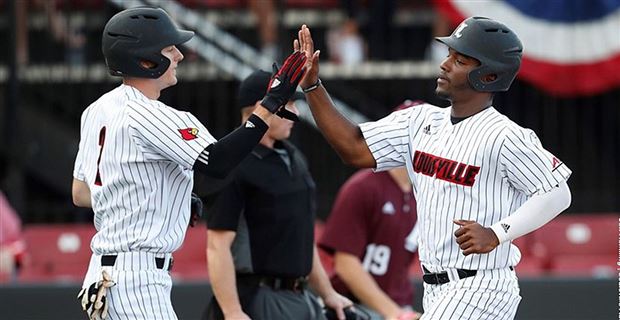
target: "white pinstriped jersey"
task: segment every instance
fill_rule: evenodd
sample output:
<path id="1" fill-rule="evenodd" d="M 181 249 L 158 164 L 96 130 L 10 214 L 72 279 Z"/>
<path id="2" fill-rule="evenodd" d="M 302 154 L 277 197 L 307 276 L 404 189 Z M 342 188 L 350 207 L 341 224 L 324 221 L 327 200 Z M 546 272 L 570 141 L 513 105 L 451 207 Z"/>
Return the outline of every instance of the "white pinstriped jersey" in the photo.
<path id="1" fill-rule="evenodd" d="M 204 126 L 190 113 L 178 111 L 158 101 L 149 99 L 136 89 L 126 85 L 121 85 L 93 102 L 83 113 L 81 120 L 81 137 L 73 174 L 76 179 L 86 182 L 91 190 L 92 207 L 95 215 L 94 221 L 97 232 L 91 243 L 92 252 L 99 255 L 122 252 L 141 251 L 156 253 L 171 253 L 180 246 L 184 238 L 190 214 L 190 200 L 193 183 L 193 164 L 205 147 L 216 141 Z"/>
<path id="2" fill-rule="evenodd" d="M 376 161 L 378 171 L 405 165 L 413 185 L 418 207 L 418 222 L 420 226 L 419 251 L 421 263 L 448 268 L 477 269 L 497 269 L 518 265 L 521 255 L 517 247 L 508 242 L 500 244 L 496 249 L 487 254 L 463 255 L 453 234 L 458 228 L 453 219 L 473 220 L 488 227 L 511 214 L 533 195 L 547 192 L 569 177 L 571 172 L 561 161 L 544 149 L 533 131 L 519 126 L 492 107 L 486 109 L 455 124 L 450 121 L 451 108 L 440 108 L 426 103 L 418 106 L 395 112 L 378 121 L 360 124 L 360 128 Z"/>

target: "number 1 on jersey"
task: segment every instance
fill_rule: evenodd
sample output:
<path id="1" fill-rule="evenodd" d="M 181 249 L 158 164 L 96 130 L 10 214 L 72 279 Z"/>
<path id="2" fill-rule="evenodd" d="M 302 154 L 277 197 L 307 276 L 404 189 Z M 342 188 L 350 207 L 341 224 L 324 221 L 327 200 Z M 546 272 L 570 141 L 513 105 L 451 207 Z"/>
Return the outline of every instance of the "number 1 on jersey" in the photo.
<path id="1" fill-rule="evenodd" d="M 104 144 L 105 140 L 106 128 L 105 126 L 101 128 L 99 135 L 99 143 L 100 149 L 99 156 L 97 162 L 97 169 L 95 181 L 95 185 L 99 186 L 103 185 L 102 184 L 99 167 L 100 162 Z"/>

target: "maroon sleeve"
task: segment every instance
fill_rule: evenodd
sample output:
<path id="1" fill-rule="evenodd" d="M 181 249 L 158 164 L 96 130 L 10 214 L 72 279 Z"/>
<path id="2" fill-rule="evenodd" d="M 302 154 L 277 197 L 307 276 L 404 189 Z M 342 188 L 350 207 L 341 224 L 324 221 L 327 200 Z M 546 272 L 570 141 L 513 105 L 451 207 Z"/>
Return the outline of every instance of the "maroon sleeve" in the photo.
<path id="1" fill-rule="evenodd" d="M 371 222 L 369 212 L 372 212 L 372 193 L 370 189 L 371 183 L 364 181 L 363 177 L 367 176 L 367 172 L 362 171 L 357 173 L 346 182 L 340 189 L 325 227 L 324 232 L 319 242 L 319 246 L 332 255 L 335 251 L 343 251 L 361 257 L 363 256 L 366 247 L 368 235 L 368 227 Z"/>

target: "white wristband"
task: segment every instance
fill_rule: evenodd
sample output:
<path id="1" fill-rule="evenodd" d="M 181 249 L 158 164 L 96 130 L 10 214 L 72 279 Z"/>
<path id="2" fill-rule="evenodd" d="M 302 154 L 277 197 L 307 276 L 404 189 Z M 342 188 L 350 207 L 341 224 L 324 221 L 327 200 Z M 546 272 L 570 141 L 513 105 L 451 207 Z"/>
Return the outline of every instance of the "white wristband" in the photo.
<path id="1" fill-rule="evenodd" d="M 322 83 L 320 79 L 321 78 L 319 78 L 316 83 L 306 88 L 302 88 L 302 90 L 304 93 L 308 93 L 318 88 Z"/>
<path id="2" fill-rule="evenodd" d="M 508 234 L 509 233 L 503 229 L 507 227 L 502 227 L 502 223 L 500 222 L 495 224 L 490 227 L 494 232 L 498 239 L 500 244 L 508 240 L 509 240 Z"/>

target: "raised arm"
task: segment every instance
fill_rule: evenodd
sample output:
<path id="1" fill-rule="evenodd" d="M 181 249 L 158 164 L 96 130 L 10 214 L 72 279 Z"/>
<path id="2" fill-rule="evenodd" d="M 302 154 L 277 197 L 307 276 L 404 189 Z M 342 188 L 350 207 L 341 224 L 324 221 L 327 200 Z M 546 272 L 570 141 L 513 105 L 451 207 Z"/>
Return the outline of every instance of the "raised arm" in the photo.
<path id="1" fill-rule="evenodd" d="M 300 80 L 304 77 L 306 56 L 299 52 L 293 52 L 285 61 L 280 69 L 275 68 L 266 95 L 250 117 L 243 125 L 216 142 L 206 147 L 195 161 L 194 168 L 212 177 L 219 178 L 225 178 L 253 149 L 260 141 L 264 134 L 268 129 L 272 114 L 277 114 L 293 95 Z"/>
<path id="2" fill-rule="evenodd" d="M 298 39 L 294 40 L 294 50 L 300 50 L 305 53 L 307 58 L 306 65 L 306 76 L 301 80 L 300 85 L 306 94 L 306 98 L 313 116 L 319 128 L 324 136 L 345 163 L 353 166 L 360 167 L 373 168 L 377 166 L 375 160 L 369 149 L 358 125 L 353 123 L 349 120 L 336 109 L 328 93 L 319 81 L 319 59 L 320 51 L 314 51 L 314 47 L 309 28 L 303 24 L 298 34 Z"/>

